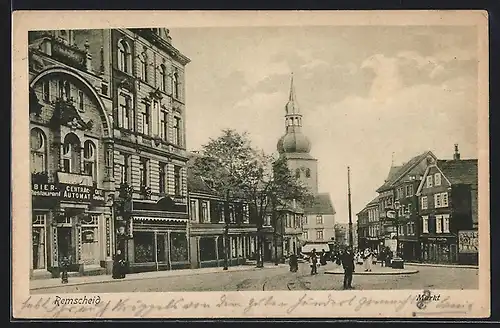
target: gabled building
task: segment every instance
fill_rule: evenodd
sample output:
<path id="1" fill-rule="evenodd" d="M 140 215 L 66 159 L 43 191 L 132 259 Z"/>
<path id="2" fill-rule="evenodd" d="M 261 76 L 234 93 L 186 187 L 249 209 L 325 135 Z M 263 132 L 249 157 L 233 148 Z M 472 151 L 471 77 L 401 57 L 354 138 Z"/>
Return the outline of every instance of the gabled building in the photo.
<path id="1" fill-rule="evenodd" d="M 461 231 L 476 231 L 477 238 L 478 217 L 477 213 L 478 205 L 477 201 L 478 193 L 478 180 L 477 159 L 460 159 L 458 145 L 455 145 L 455 151 L 453 160 L 440 160 L 429 162 L 417 191 L 419 199 L 419 216 L 421 221 L 420 244 L 422 255 L 422 261 L 437 263 L 477 263 L 477 251 L 472 251 L 459 252 L 459 242 L 458 237 Z"/>
<path id="2" fill-rule="evenodd" d="M 429 163 L 438 160 L 432 152 L 428 151 L 414 157 L 399 167 L 392 167 L 386 180 L 382 186 L 377 189 L 379 196 L 379 213 L 384 229 L 384 246 L 390 247 L 394 253 L 399 239 L 399 254 L 407 261 L 418 260 L 420 257 L 420 248 L 418 242 L 418 222 L 417 197 L 415 192 Z M 387 210 L 395 210 L 395 218 L 391 219 L 387 217 Z"/>
<path id="3" fill-rule="evenodd" d="M 364 207 L 357 215 L 357 235 L 358 245 L 359 249 L 364 249 L 368 247 L 375 250 L 379 251 L 380 245 L 383 241 L 384 237 L 381 233 L 383 227 L 381 227 L 379 217 L 379 208 L 378 195 Z"/>
<path id="4" fill-rule="evenodd" d="M 211 183 L 196 175 L 188 168 L 189 218 L 189 232 L 191 268 L 214 267 L 223 267 L 225 263 L 225 246 L 227 242 L 228 260 L 227 265 L 232 266 L 246 263 L 246 259 L 256 259 L 257 243 L 256 235 L 257 226 L 251 218 L 248 204 L 244 200 L 232 199 L 226 209 L 225 202 L 211 187 Z M 226 231 L 225 211 L 229 211 L 227 226 L 227 236 Z M 196 155 L 192 154 L 189 164 L 191 164 Z"/>

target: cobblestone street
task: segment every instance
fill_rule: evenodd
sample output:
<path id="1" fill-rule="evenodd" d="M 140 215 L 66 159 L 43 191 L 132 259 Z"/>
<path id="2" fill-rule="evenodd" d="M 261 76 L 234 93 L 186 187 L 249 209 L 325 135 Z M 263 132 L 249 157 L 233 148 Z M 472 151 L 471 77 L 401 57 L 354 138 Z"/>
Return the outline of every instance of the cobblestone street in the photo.
<path id="1" fill-rule="evenodd" d="M 102 293 L 125 292 L 159 292 L 182 291 L 242 291 L 297 290 L 342 290 L 343 275 L 336 275 L 324 274 L 325 271 L 336 269 L 338 265 L 332 264 L 319 268 L 318 275 L 310 276 L 308 264 L 302 263 L 299 267 L 299 271 L 295 273 L 290 272 L 286 266 L 272 267 L 264 269 L 250 268 L 244 271 L 236 271 L 199 273 L 195 270 L 186 275 L 150 278 L 128 281 L 117 280 L 70 286 L 61 286 L 32 290 L 31 294 L 58 293 Z M 353 287 L 358 290 L 413 289 L 433 288 L 438 289 L 478 289 L 478 274 L 479 270 L 467 268 L 434 267 L 406 265 L 407 269 L 420 271 L 418 273 L 398 275 L 355 275 L 353 279 Z"/>

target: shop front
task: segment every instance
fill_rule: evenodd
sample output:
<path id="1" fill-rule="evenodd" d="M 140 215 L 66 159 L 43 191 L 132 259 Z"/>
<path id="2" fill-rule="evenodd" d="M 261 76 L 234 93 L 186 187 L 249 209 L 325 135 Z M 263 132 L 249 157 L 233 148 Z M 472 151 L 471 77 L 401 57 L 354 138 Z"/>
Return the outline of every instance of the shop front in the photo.
<path id="1" fill-rule="evenodd" d="M 187 217 L 185 201 L 167 198 L 163 198 L 157 202 L 151 201 L 134 200 L 128 230 L 126 243 L 125 256 L 129 264 L 129 269 L 130 273 L 182 269 L 190 267 L 189 256 L 189 249 L 187 227 L 188 215 Z"/>
<path id="2" fill-rule="evenodd" d="M 246 260 L 252 258 L 256 251 L 256 247 L 255 228 L 237 228 L 229 227 L 227 237 L 225 238 L 223 225 L 207 225 L 199 224 L 191 227 L 190 232 L 191 254 L 191 268 L 218 267 L 223 267 L 225 264 L 225 243 L 228 243 L 227 248 L 228 252 L 227 265 L 232 266 L 244 264 Z"/>
<path id="3" fill-rule="evenodd" d="M 457 263 L 457 255 L 458 251 L 457 246 L 457 238 L 451 234 L 447 236 L 430 236 L 422 237 L 421 240 L 420 245 L 422 257 L 422 262 L 427 263 L 448 264 Z"/>
<path id="4" fill-rule="evenodd" d="M 407 237 L 402 237 L 400 240 L 399 244 L 401 255 L 402 253 L 402 258 L 406 261 L 414 262 L 420 260 L 420 249 L 418 241 L 415 239 L 410 239 Z"/>
<path id="5" fill-rule="evenodd" d="M 111 232 L 111 208 L 105 204 L 103 190 L 95 188 L 92 184 L 84 185 L 86 179 L 80 179 L 80 185 L 59 182 L 57 183 L 32 183 L 32 189 L 31 268 L 31 277 L 43 276 L 49 271 L 53 277 L 58 277 L 60 273 L 60 264 L 62 259 L 66 258 L 70 264 L 69 271 L 75 271 L 84 274 L 94 274 L 105 273 L 111 270 L 112 237 Z"/>

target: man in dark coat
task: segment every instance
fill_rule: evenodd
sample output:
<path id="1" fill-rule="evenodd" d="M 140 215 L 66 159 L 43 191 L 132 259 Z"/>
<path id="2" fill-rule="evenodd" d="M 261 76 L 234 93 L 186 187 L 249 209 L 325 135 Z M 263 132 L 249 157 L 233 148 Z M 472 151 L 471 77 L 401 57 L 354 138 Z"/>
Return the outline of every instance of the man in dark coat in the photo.
<path id="1" fill-rule="evenodd" d="M 317 270 L 318 258 L 315 248 L 314 250 L 313 248 L 310 259 L 311 271 L 311 275 L 313 275 L 317 274 Z"/>
<path id="2" fill-rule="evenodd" d="M 353 272 L 355 271 L 354 256 L 353 252 L 351 247 L 350 247 L 346 249 L 346 250 L 342 255 L 342 264 L 344 271 L 344 279 L 343 288 L 346 289 L 352 289 L 352 282 Z"/>
<path id="3" fill-rule="evenodd" d="M 115 256 L 113 263 L 112 274 L 112 278 L 115 279 L 121 279 L 125 278 L 125 261 L 122 252 L 118 249 Z"/>

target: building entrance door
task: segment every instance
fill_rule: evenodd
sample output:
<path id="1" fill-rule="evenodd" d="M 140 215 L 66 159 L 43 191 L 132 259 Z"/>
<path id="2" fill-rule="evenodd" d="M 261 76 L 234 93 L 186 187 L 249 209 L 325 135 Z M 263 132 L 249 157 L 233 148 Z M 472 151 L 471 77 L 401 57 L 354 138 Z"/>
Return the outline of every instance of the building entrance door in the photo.
<path id="1" fill-rule="evenodd" d="M 73 236 L 73 232 L 71 227 L 57 227 L 57 245 L 58 249 L 59 259 L 60 260 L 64 257 L 68 258 L 71 264 L 75 264 L 75 242 Z"/>

